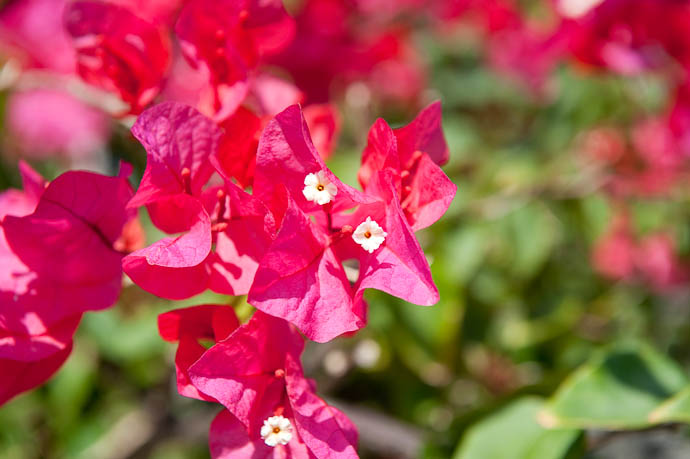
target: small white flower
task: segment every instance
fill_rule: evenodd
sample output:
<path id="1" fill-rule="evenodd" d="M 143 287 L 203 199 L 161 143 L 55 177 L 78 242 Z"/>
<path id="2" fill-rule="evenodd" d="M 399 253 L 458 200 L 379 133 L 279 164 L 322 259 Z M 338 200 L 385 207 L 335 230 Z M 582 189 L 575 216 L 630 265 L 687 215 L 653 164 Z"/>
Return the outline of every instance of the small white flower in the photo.
<path id="1" fill-rule="evenodd" d="M 338 190 L 335 184 L 330 181 L 323 170 L 316 173 L 311 173 L 306 176 L 304 180 L 304 184 L 305 186 L 303 190 L 304 197 L 309 201 L 315 202 L 320 205 L 324 205 L 334 200 Z"/>
<path id="2" fill-rule="evenodd" d="M 354 241 L 358 244 L 362 246 L 362 248 L 370 253 L 379 248 L 384 241 L 387 234 L 379 224 L 371 219 L 371 217 L 367 217 L 366 221 L 362 222 L 355 230 L 352 236 Z"/>
<path id="3" fill-rule="evenodd" d="M 289 443 L 292 438 L 292 426 L 289 420 L 281 415 L 273 416 L 265 420 L 263 426 L 261 427 L 260 434 L 266 445 L 273 447 L 277 446 L 278 444 L 285 445 Z"/>

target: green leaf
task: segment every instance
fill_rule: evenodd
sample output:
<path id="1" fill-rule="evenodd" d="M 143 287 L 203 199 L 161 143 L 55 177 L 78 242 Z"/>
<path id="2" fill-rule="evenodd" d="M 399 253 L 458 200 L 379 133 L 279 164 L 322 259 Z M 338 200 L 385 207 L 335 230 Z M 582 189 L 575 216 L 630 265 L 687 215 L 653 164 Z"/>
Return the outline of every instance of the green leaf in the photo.
<path id="1" fill-rule="evenodd" d="M 582 428 L 604 428 L 617 429 L 642 428 L 650 425 L 650 415 L 657 406 L 687 385 L 687 380 L 681 369 L 672 361 L 648 346 L 641 344 L 628 344 L 617 346 L 596 356 L 570 376 L 548 402 L 541 416 L 551 426 Z"/>
<path id="2" fill-rule="evenodd" d="M 656 408 L 649 416 L 649 421 L 656 424 L 658 423 L 679 422 L 690 423 L 690 387 L 686 387 L 686 388 Z"/>
<path id="3" fill-rule="evenodd" d="M 546 429 L 538 423 L 537 418 L 545 402 L 539 397 L 523 397 L 484 419 L 469 429 L 463 441 L 455 452 L 454 459 L 557 459 L 564 458 L 579 436 L 580 431 L 569 429 Z"/>

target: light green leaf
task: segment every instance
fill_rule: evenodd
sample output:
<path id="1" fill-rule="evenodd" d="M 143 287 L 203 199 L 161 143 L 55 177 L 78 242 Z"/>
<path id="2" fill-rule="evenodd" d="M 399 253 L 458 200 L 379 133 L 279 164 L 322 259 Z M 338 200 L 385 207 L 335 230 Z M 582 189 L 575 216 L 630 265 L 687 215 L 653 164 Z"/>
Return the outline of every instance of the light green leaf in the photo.
<path id="1" fill-rule="evenodd" d="M 687 385 L 687 379 L 680 368 L 672 361 L 648 346 L 641 344 L 629 344 L 618 346 L 596 356 L 570 376 L 548 402 L 541 416 L 554 426 L 581 428 L 608 428 L 613 429 L 642 428 L 650 425 L 649 415 L 661 403 Z"/>
<path id="2" fill-rule="evenodd" d="M 569 429 L 560 429 L 548 430 L 540 425 L 537 418 L 544 404 L 543 400 L 537 397 L 523 397 L 484 419 L 469 429 L 463 441 L 455 452 L 454 459 L 557 459 L 564 458 L 579 436 L 580 431 Z"/>
<path id="3" fill-rule="evenodd" d="M 686 388 L 659 406 L 650 414 L 649 419 L 650 422 L 655 424 L 659 423 L 678 422 L 690 423 L 690 387 L 686 387 Z"/>

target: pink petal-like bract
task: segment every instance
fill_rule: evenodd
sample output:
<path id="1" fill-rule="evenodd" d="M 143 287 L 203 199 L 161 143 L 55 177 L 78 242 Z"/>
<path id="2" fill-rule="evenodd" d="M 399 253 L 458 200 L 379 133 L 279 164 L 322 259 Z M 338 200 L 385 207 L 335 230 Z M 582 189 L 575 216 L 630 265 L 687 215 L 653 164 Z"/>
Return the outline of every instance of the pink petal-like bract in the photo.
<path id="1" fill-rule="evenodd" d="M 360 276 L 355 289 L 374 288 L 419 305 L 433 305 L 439 300 L 439 294 L 431 276 L 429 265 L 396 197 L 393 175 L 390 171 L 382 171 L 370 182 L 368 188 L 386 204 L 383 213 L 379 210 L 382 206 L 362 206 L 352 217 L 353 224 L 364 220 L 364 216 L 371 216 L 382 225 L 387 234 L 384 244 L 372 254 L 362 252 L 360 259 Z"/>
<path id="2" fill-rule="evenodd" d="M 286 354 L 286 371 L 285 375 L 286 387 L 297 429 L 303 441 L 314 455 L 320 459 L 355 459 L 359 457 L 356 451 L 358 436 L 355 426 L 344 414 L 335 408 L 330 406 L 315 394 L 308 380 L 304 378 L 301 365 L 297 359 L 291 354 Z"/>
<path id="3" fill-rule="evenodd" d="M 65 303 L 60 310 L 62 317 L 88 310 L 102 309 L 114 303 L 121 289 L 121 264 L 122 254 L 114 250 L 113 244 L 119 237 L 125 224 L 132 216 L 124 207 L 132 194 L 131 187 L 125 178 L 104 176 L 90 172 L 70 171 L 58 177 L 45 189 L 34 213 L 23 217 L 6 216 L 2 225 L 9 245 L 18 258 L 38 276 L 37 282 L 50 285 L 65 292 L 69 292 L 73 299 L 63 298 Z"/>
<path id="4" fill-rule="evenodd" d="M 352 290 L 343 270 L 340 260 L 330 245 L 329 237 L 312 222 L 297 206 L 292 199 L 288 197 L 288 205 L 276 238 L 259 265 L 248 300 L 251 304 L 268 314 L 282 318 L 296 325 L 308 338 L 318 342 L 326 342 L 344 333 L 364 327 L 364 320 L 354 312 L 352 304 Z"/>
<path id="5" fill-rule="evenodd" d="M 199 392 L 190 382 L 188 372 L 189 367 L 197 361 L 207 349 L 198 340 L 211 340 L 215 342 L 224 339 L 238 327 L 239 323 L 233 309 L 229 306 L 219 305 L 202 305 L 170 311 L 158 316 L 159 333 L 164 340 L 172 342 L 179 342 L 175 358 L 177 385 L 180 395 L 204 400 L 215 401 L 215 399 Z"/>
<path id="6" fill-rule="evenodd" d="M 280 0 L 261 1 L 257 0 L 198 0 L 187 3 L 180 14 L 175 29 L 181 43 L 183 52 L 193 66 L 202 67 L 209 78 L 209 82 L 212 93 L 205 112 L 220 122 L 233 114 L 243 101 L 249 89 L 249 74 L 258 64 L 261 55 L 279 50 L 292 38 L 294 26 L 292 20 L 287 14 Z"/>
<path id="7" fill-rule="evenodd" d="M 329 406 L 315 395 L 313 383 L 305 378 L 299 360 L 303 347 L 303 339 L 284 321 L 268 316 L 257 311 L 247 324 L 241 326 L 226 339 L 207 350 L 189 370 L 192 383 L 202 392 L 215 398 L 229 410 L 216 418 L 211 428 L 210 444 L 213 457 L 240 458 L 242 454 L 249 453 L 264 457 L 312 457 L 322 459 L 357 458 L 356 450 L 357 434 L 353 424 L 339 411 Z M 286 446 L 267 451 L 258 433 L 264 420 L 279 412 L 291 421 L 293 428 L 293 438 Z M 222 433 L 231 434 L 222 438 Z"/>
<path id="8" fill-rule="evenodd" d="M 84 311 L 107 308 L 115 302 L 121 289 L 122 275 L 121 262 L 122 254 L 114 249 L 114 244 L 120 238 L 124 225 L 134 217 L 125 204 L 133 195 L 125 174 L 115 177 L 107 177 L 88 172 L 70 171 L 58 177 L 46 187 L 44 180 L 26 164 L 21 163 L 20 168 L 27 191 L 23 193 L 11 190 L 0 195 L 0 216 L 2 220 L 0 235 L 0 259 L 4 268 L 0 273 L 0 366 L 4 375 L 0 384 L 0 403 L 20 392 L 34 387 L 52 375 L 67 357 L 71 349 L 72 337 Z"/>
<path id="9" fill-rule="evenodd" d="M 254 185 L 254 194 L 265 202 L 269 201 L 277 182 L 284 184 L 299 207 L 306 212 L 322 211 L 322 206 L 306 200 L 302 193 L 305 178 L 308 174 L 323 171 L 330 182 L 335 184 L 338 189 L 338 194 L 333 206 L 334 211 L 349 209 L 362 202 L 366 202 L 367 198 L 362 193 L 343 183 L 326 167 L 319 153 L 313 145 L 307 124 L 299 106 L 295 105 L 286 109 L 275 117 L 266 127 L 259 142 Z"/>
<path id="10" fill-rule="evenodd" d="M 370 180 L 381 170 L 388 169 L 393 170 L 395 183 L 403 210 L 410 225 L 415 232 L 429 226 L 444 214 L 450 205 L 456 193 L 456 187 L 440 168 L 439 164 L 447 160 L 448 150 L 441 127 L 441 114 L 440 103 L 436 102 L 425 109 L 408 125 L 393 131 L 384 120 L 380 119 L 373 125 L 369 133 L 368 142 L 362 157 L 362 165 L 358 174 L 359 180 L 367 193 L 371 192 L 368 186 Z"/>
<path id="11" fill-rule="evenodd" d="M 216 154 L 221 135 L 220 129 L 209 119 L 191 107 L 174 102 L 164 102 L 149 109 L 140 115 L 132 129 L 132 133 L 142 144 L 147 152 L 147 166 L 136 194 L 129 206 L 139 206 L 153 202 L 161 196 L 182 193 L 199 196 L 202 188 L 213 173 L 213 167 L 209 162 L 209 157 Z M 183 178 L 183 169 L 188 169 L 189 177 Z"/>
<path id="12" fill-rule="evenodd" d="M 441 123 L 441 103 L 437 101 L 431 104 L 421 111 L 413 121 L 404 127 L 394 130 L 397 140 L 401 164 L 406 164 L 410 159 L 415 151 L 421 151 L 427 153 L 434 162 L 440 165 L 444 164 L 448 161 L 449 155 L 449 151 L 443 133 Z"/>
<path id="13" fill-rule="evenodd" d="M 69 346 L 45 359 L 32 362 L 27 362 L 4 359 L 0 359 L 0 372 L 3 376 L 0 380 L 0 405 L 19 394 L 34 388 L 48 380 L 63 364 L 71 352 L 72 346 L 70 341 Z"/>
<path id="14" fill-rule="evenodd" d="M 189 375 L 193 385 L 203 393 L 216 399 L 235 415 L 246 426 L 252 426 L 263 422 L 263 412 L 256 413 L 261 410 L 262 398 L 267 392 L 275 403 L 280 403 L 281 395 L 267 389 L 274 383 L 282 384 L 285 368 L 285 354 L 292 354 L 298 359 L 304 346 L 302 337 L 286 322 L 256 311 L 248 323 L 241 326 L 226 339 L 209 348 L 204 354 L 189 370 Z"/>
<path id="15" fill-rule="evenodd" d="M 209 272 L 206 262 L 211 250 L 212 239 L 210 218 L 199 199 L 185 194 L 168 196 L 163 202 L 166 209 L 177 209 L 170 214 L 175 216 L 180 231 L 187 231 L 177 237 L 167 237 L 147 247 L 127 255 L 123 261 L 123 269 L 135 283 L 144 289 L 158 296 L 171 299 L 184 299 L 202 292 L 207 288 Z"/>

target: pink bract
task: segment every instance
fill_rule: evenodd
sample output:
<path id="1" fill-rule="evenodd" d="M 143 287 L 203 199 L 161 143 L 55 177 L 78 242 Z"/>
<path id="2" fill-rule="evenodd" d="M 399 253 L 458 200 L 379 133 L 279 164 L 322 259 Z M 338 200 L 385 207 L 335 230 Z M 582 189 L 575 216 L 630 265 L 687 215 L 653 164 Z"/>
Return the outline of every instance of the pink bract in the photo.
<path id="1" fill-rule="evenodd" d="M 209 340 L 215 342 L 223 340 L 240 325 L 233 309 L 229 306 L 217 305 L 201 305 L 171 311 L 160 315 L 158 319 L 158 327 L 160 335 L 164 340 L 179 343 L 175 358 L 178 391 L 180 395 L 205 400 L 214 401 L 216 400 L 198 391 L 190 382 L 188 368 L 202 356 L 206 349 L 199 340 Z"/>
<path id="2" fill-rule="evenodd" d="M 210 157 L 215 154 L 221 135 L 220 129 L 209 119 L 193 108 L 176 102 L 163 102 L 141 113 L 131 131 L 147 151 L 147 165 L 140 185 L 129 206 L 135 207 L 151 203 L 163 196 L 186 193 L 193 196 L 200 196 L 202 187 L 207 183 L 214 170 L 209 161 Z M 186 167 L 188 176 L 183 178 L 183 171 Z"/>
<path id="3" fill-rule="evenodd" d="M 446 212 L 456 193 L 456 187 L 438 166 L 448 161 L 448 149 L 441 126 L 441 104 L 437 101 L 426 108 L 408 125 L 393 131 L 384 120 L 379 119 L 372 127 L 369 133 L 368 143 L 362 155 L 362 165 L 357 177 L 367 193 L 369 180 L 380 170 L 388 169 L 392 171 L 402 208 L 413 230 L 417 231 L 431 225 Z"/>
<path id="4" fill-rule="evenodd" d="M 67 357 L 71 349 L 72 337 L 84 311 L 107 308 L 114 303 L 120 293 L 122 277 L 121 262 L 122 254 L 114 249 L 115 242 L 119 239 L 123 228 L 134 216 L 124 207 L 133 193 L 125 176 L 107 177 L 87 172 L 71 171 L 58 177 L 46 187 L 43 179 L 26 164 L 20 163 L 20 170 L 24 180 L 26 192 L 11 190 L 0 195 L 2 224 L 0 234 L 0 258 L 5 269 L 0 276 L 0 363 L 4 374 L 16 375 L 17 379 L 5 378 L 0 386 L 0 400 L 4 401 L 20 392 L 34 387 L 52 375 Z"/>
<path id="5" fill-rule="evenodd" d="M 71 341 L 66 348 L 44 359 L 31 362 L 20 361 L 5 359 L 0 359 L 0 371 L 4 376 L 0 380 L 0 406 L 18 394 L 34 388 L 41 384 L 51 377 L 62 365 L 68 357 L 72 349 Z"/>
<path id="6" fill-rule="evenodd" d="M 189 369 L 191 381 L 202 392 L 213 397 L 226 407 L 246 429 L 250 442 L 256 445 L 260 428 L 264 420 L 278 413 L 289 418 L 297 433 L 288 445 L 290 449 L 294 446 L 299 452 L 302 442 L 316 458 L 357 458 L 355 447 L 357 436 L 353 426 L 342 413 L 329 406 L 314 394 L 313 384 L 304 378 L 299 358 L 303 348 L 302 338 L 285 322 L 257 311 L 247 324 L 241 326 L 226 339 L 212 347 Z"/>
<path id="7" fill-rule="evenodd" d="M 209 288 L 220 293 L 238 295 L 248 293 L 258 264 L 275 232 L 273 217 L 263 204 L 231 182 L 218 157 L 218 150 L 221 132 L 213 122 L 191 107 L 172 102 L 165 102 L 144 112 L 133 128 L 133 132 L 146 148 L 148 161 L 141 186 L 129 206 L 147 205 L 153 223 L 166 232 L 184 234 L 163 239 L 126 257 L 124 264 L 125 271 L 139 286 L 159 296 L 174 299 L 188 298 Z M 224 184 L 202 190 L 215 170 L 223 177 Z"/>
<path id="8" fill-rule="evenodd" d="M 278 234 L 259 265 L 248 299 L 251 304 L 268 314 L 285 319 L 294 324 L 309 338 L 318 342 L 326 342 L 344 333 L 354 331 L 363 327 L 365 322 L 353 305 L 353 291 L 327 234 L 316 225 L 300 210 L 292 199 L 286 196 L 288 203 Z"/>

